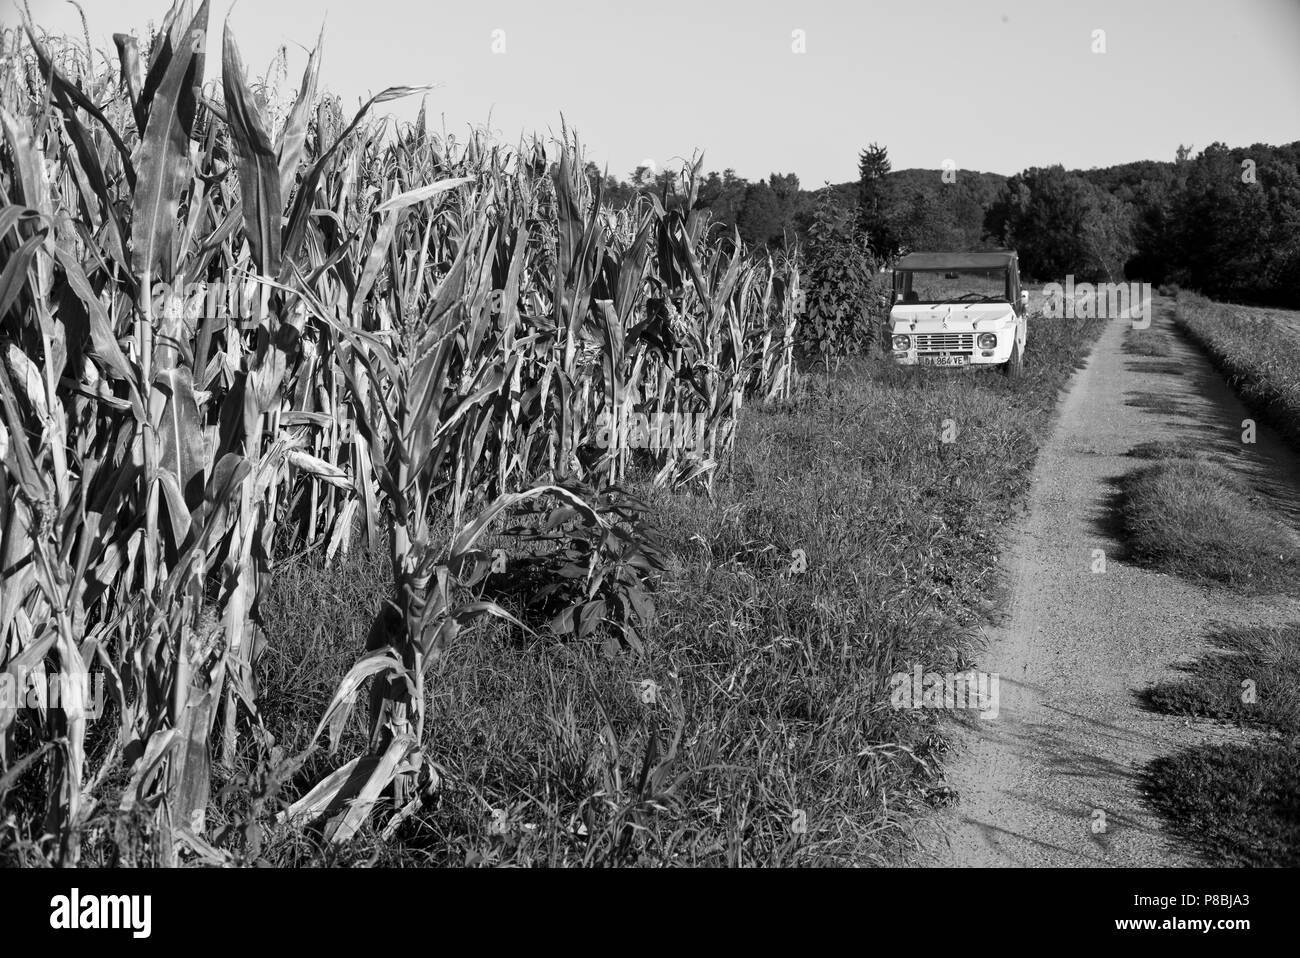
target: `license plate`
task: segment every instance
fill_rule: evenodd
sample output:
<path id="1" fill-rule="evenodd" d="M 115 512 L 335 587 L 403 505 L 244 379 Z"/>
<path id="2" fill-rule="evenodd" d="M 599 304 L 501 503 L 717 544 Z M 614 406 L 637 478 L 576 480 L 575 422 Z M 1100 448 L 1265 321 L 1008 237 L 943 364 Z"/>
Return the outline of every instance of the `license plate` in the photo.
<path id="1" fill-rule="evenodd" d="M 937 366 L 962 366 L 966 364 L 966 357 L 962 356 L 925 356 L 920 358 L 923 364 Z"/>

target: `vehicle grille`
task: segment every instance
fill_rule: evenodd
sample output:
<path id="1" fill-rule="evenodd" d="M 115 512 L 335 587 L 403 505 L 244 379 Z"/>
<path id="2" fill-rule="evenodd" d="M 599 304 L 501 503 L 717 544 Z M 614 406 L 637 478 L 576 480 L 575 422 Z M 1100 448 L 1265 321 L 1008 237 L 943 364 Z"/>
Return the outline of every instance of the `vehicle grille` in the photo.
<path id="1" fill-rule="evenodd" d="M 915 338 L 917 352 L 949 352 L 972 351 L 974 347 L 974 333 L 933 333 L 931 334 L 917 334 Z"/>

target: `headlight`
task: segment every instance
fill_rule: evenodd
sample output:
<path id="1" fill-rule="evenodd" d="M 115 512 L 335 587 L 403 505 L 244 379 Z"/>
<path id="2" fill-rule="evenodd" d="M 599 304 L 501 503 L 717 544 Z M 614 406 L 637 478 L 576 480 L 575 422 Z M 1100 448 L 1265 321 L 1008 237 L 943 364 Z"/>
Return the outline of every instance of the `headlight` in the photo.
<path id="1" fill-rule="evenodd" d="M 977 344 L 980 349 L 992 349 L 996 347 L 997 343 L 997 338 L 996 334 L 990 333 L 983 333 L 978 336 Z"/>
<path id="2" fill-rule="evenodd" d="M 893 349 L 901 351 L 910 349 L 910 338 L 906 335 L 895 335 L 893 338 Z"/>

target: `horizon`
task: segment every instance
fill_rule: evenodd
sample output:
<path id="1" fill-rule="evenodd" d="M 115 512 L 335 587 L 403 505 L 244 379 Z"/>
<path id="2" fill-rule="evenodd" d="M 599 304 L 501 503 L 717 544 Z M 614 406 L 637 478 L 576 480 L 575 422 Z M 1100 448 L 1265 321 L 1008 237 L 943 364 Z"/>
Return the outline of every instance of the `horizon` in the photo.
<path id="1" fill-rule="evenodd" d="M 207 80 L 219 76 L 221 34 L 227 15 L 251 76 L 265 77 L 281 45 L 288 56 L 280 93 L 294 95 L 310 48 L 323 26 L 322 88 L 342 97 L 345 111 L 384 86 L 434 83 L 427 95 L 428 124 L 454 132 L 487 126 L 500 141 L 560 133 L 562 120 L 581 139 L 586 157 L 623 181 L 648 159 L 660 171 L 702 152 L 705 171 L 730 169 L 750 181 L 793 172 L 805 190 L 857 181 L 857 153 L 872 141 L 887 146 L 894 170 L 939 170 L 950 159 L 958 170 L 1012 175 L 1028 168 L 1056 165 L 1082 171 L 1144 160 L 1170 161 L 1181 144 L 1198 152 L 1214 141 L 1234 147 L 1295 142 L 1300 118 L 1300 3 L 1264 0 L 1192 9 L 1171 0 L 1149 0 L 1138 7 L 1102 0 L 1045 10 L 1027 0 L 932 0 L 920 6 L 886 0 L 872 16 L 832 0 L 813 0 L 792 12 L 769 2 L 757 8 L 727 0 L 704 7 L 671 0 L 653 7 L 627 5 L 603 28 L 598 18 L 609 9 L 574 0 L 532 7 L 511 0 L 494 13 L 414 7 L 399 0 L 372 0 L 364 5 L 292 0 L 267 9 L 219 0 L 210 5 Z M 82 3 L 93 46 L 112 52 L 112 32 L 146 34 L 168 11 L 166 0 Z M 36 27 L 80 39 L 83 27 L 76 6 L 65 0 L 36 0 L 29 5 Z M 1078 90 L 1094 101 L 1124 103 L 1141 91 L 1142 109 L 1080 112 Z M 414 120 L 423 97 L 416 95 L 379 107 L 374 115 Z M 844 123 L 843 89 L 879 91 L 849 100 L 873 105 L 853 122 Z M 876 37 L 880 22 L 898 35 L 923 37 L 921 48 Z M 4 0 L 17 23 L 18 0 Z M 908 80 L 887 86 L 885 78 L 902 75 Z M 704 90 L 701 74 L 716 82 Z"/>

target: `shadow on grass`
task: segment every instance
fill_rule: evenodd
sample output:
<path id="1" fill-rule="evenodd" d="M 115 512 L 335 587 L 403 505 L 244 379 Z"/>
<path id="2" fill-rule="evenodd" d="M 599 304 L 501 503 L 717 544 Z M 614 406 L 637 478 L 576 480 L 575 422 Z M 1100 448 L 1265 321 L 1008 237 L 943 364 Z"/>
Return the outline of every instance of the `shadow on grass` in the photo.
<path id="1" fill-rule="evenodd" d="M 1169 820 L 1174 830 L 1196 844 L 1214 864 L 1228 866 L 1300 866 L 1300 622 L 1279 626 L 1221 627 L 1212 635 L 1213 649 L 1198 660 L 1180 667 L 1181 678 L 1157 684 L 1141 696 L 1147 709 L 1168 714 L 1230 721 L 1270 732 L 1281 738 L 1259 739 L 1250 744 L 1199 745 L 1150 762 L 1142 781 L 1155 807 Z"/>
<path id="2" fill-rule="evenodd" d="M 1153 375 L 1165 374 L 1169 375 L 1182 376 L 1186 374 L 1185 369 L 1177 363 L 1167 362 L 1145 361 L 1132 360 L 1127 363 L 1127 368 L 1131 371 L 1142 374 Z"/>
<path id="3" fill-rule="evenodd" d="M 1149 391 L 1130 391 L 1126 404 L 1155 414 L 1183 416 L 1189 418 L 1195 418 L 1195 413 L 1189 410 L 1182 404 L 1165 395 Z"/>
<path id="4" fill-rule="evenodd" d="M 1222 720 L 1259 728 L 1275 729 L 1288 739 L 1300 735 L 1300 622 L 1277 626 L 1222 626 L 1210 635 L 1212 649 L 1195 661 L 1177 666 L 1181 677 L 1157 684 L 1142 693 L 1142 702 L 1148 710 L 1174 715 Z"/>
<path id="5" fill-rule="evenodd" d="M 1143 780 L 1148 796 L 1158 811 L 1170 821 L 1172 828 L 1215 864 L 1230 867 L 1294 867 L 1300 864 L 1300 750 L 1292 745 L 1268 743 L 1257 746 L 1209 745 L 1188 749 L 1152 761 Z"/>

